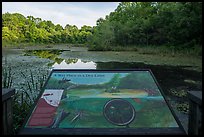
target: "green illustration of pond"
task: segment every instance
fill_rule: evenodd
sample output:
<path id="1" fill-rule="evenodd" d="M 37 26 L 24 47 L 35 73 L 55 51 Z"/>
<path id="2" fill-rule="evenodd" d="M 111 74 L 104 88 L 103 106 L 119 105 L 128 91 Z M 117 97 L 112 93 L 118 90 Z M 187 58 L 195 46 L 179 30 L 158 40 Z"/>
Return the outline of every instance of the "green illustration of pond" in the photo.
<path id="1" fill-rule="evenodd" d="M 60 71 L 53 71 L 46 84 L 45 88 L 34 109 L 28 121 L 25 126 L 35 128 L 108 128 L 141 128 L 145 127 L 149 128 L 162 127 L 179 127 L 173 116 L 152 75 L 149 71 L 120 71 L 116 72 L 106 71 L 100 71 L 96 72 L 88 71 Z"/>

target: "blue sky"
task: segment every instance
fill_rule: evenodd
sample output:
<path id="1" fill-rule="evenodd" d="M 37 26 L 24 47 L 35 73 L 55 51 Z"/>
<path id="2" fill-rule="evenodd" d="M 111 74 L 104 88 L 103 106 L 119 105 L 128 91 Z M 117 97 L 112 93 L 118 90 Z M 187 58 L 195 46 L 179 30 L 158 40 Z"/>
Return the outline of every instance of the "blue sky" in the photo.
<path id="1" fill-rule="evenodd" d="M 5 12 L 14 13 L 19 13 L 25 16 L 34 16 L 35 18 L 39 17 L 43 20 L 48 20 L 52 21 L 55 25 L 59 24 L 64 27 L 66 24 L 75 25 L 79 28 L 84 25 L 95 26 L 96 24 L 96 20 L 100 18 L 100 17 L 105 18 L 105 16 L 116 9 L 119 3 L 120 2 L 2 2 L 2 13 L 7 13 Z"/>

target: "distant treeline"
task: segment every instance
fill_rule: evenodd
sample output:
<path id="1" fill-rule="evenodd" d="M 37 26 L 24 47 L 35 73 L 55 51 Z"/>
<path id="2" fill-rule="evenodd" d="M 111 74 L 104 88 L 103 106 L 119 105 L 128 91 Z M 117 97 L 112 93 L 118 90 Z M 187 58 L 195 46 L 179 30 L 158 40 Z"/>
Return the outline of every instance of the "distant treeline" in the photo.
<path id="1" fill-rule="evenodd" d="M 25 17 L 22 15 L 18 13 L 10 14 L 11 13 L 6 13 L 2 15 L 2 38 L 3 42 L 10 43 L 62 43 L 74 43 L 81 44 L 85 43 L 88 39 L 89 36 L 92 35 L 92 27 L 84 25 L 79 30 L 76 25 L 71 25 L 67 24 L 64 28 L 60 25 L 59 24 L 55 25 L 50 21 L 46 21 L 41 19 L 42 18 L 36 18 L 32 16 L 29 16 Z"/>
<path id="2" fill-rule="evenodd" d="M 3 41 L 25 42 L 44 43 L 88 43 L 90 49 L 95 50 L 110 50 L 116 47 L 123 47 L 148 46 L 165 46 L 180 49 L 187 48 L 189 49 L 198 47 L 202 47 L 202 2 L 121 2 L 115 10 L 105 17 L 105 19 L 99 18 L 96 23 L 97 25 L 93 27 L 87 26 L 83 26 L 80 30 L 75 26 L 68 25 L 64 28 L 58 24 L 59 25 L 55 25 L 50 21 L 42 21 L 42 19 L 29 16 L 26 18 L 22 15 L 17 13 L 13 14 L 5 13 L 2 17 L 2 37 Z"/>
<path id="3" fill-rule="evenodd" d="M 95 28 L 93 36 L 91 41 L 91 45 L 93 45 L 93 49 L 108 49 L 117 46 L 129 47 L 134 46 L 150 46 L 154 45 L 158 46 L 162 45 L 180 48 L 192 48 L 195 46 L 202 46 L 202 2 L 121 2 L 114 12 L 112 12 L 104 19 L 100 18 L 97 22 L 97 27 Z"/>

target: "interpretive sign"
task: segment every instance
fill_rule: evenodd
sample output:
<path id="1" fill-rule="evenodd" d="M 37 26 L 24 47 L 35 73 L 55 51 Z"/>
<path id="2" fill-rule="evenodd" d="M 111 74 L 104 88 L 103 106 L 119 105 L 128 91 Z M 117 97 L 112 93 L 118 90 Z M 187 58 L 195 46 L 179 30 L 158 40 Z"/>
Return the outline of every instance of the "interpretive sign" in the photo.
<path id="1" fill-rule="evenodd" d="M 38 100 L 30 115 L 29 116 L 21 133 L 30 134 L 74 134 L 87 134 L 85 133 L 91 134 L 116 133 L 141 134 L 184 134 L 184 133 L 168 105 L 159 86 L 150 70 L 118 70 L 114 71 L 102 70 L 53 70 L 50 75 Z"/>

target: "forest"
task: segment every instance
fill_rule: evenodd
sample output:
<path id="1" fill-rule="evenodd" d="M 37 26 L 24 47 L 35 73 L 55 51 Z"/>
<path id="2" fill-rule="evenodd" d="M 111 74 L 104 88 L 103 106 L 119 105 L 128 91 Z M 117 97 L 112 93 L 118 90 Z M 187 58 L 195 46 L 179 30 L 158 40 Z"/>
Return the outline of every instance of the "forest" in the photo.
<path id="1" fill-rule="evenodd" d="M 165 47 L 169 49 L 175 49 L 179 50 L 188 49 L 196 49 L 201 55 L 202 45 L 202 2 L 121 2 L 116 9 L 104 18 L 99 18 L 96 22 L 96 26 L 91 26 L 83 25 L 80 29 L 75 25 L 71 25 L 67 24 L 64 28 L 59 24 L 55 25 L 51 21 L 47 21 L 37 17 L 29 16 L 25 17 L 18 13 L 4 13 L 2 16 L 2 34 L 3 46 L 13 45 L 19 45 L 22 43 L 45 44 L 57 44 L 61 43 L 72 44 L 80 44 L 83 46 L 88 46 L 90 50 L 99 50 L 103 51 L 112 50 L 119 50 L 121 47 L 123 51 L 129 48 L 142 47 Z M 68 19 L 66 23 L 70 23 Z"/>

